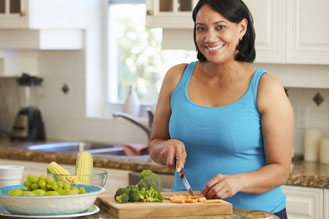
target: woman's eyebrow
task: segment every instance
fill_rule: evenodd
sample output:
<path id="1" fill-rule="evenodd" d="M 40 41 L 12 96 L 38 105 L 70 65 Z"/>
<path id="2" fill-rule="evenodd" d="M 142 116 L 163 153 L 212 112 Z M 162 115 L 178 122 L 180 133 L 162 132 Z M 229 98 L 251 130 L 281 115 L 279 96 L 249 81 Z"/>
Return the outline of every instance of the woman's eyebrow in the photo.
<path id="1" fill-rule="evenodd" d="M 226 22 L 221 20 L 222 21 L 219 21 L 213 22 L 213 25 L 216 25 L 221 23 L 225 23 L 226 25 Z M 196 22 L 196 25 L 206 25 L 200 22 Z"/>

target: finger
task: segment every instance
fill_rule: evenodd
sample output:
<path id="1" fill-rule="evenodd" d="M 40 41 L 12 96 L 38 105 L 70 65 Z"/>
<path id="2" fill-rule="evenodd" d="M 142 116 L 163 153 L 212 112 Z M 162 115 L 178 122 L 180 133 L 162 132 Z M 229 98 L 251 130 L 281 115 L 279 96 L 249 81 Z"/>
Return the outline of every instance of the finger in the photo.
<path id="1" fill-rule="evenodd" d="M 179 172 L 184 165 L 186 160 L 186 153 L 183 147 L 177 147 L 176 152 L 176 170 Z"/>
<path id="2" fill-rule="evenodd" d="M 167 166 L 171 168 L 175 168 L 175 155 L 174 150 L 170 147 L 171 148 L 167 148 L 167 158 L 166 162 Z"/>
<path id="3" fill-rule="evenodd" d="M 224 184 L 220 183 L 218 183 L 213 186 L 213 187 L 209 189 L 206 195 L 207 198 L 222 198 L 226 190 L 225 191 L 225 187 Z"/>
<path id="4" fill-rule="evenodd" d="M 210 180 L 208 182 L 205 186 L 203 190 L 202 190 L 200 194 L 203 196 L 204 196 L 208 197 L 208 193 L 212 187 L 219 183 L 221 179 L 221 174 L 218 174 Z"/>

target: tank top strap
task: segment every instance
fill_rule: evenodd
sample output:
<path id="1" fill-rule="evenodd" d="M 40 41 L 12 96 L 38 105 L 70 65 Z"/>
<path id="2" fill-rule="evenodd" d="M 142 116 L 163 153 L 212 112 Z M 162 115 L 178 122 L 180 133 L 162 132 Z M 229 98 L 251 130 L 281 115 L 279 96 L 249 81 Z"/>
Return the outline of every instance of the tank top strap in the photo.
<path id="1" fill-rule="evenodd" d="M 251 90 L 255 105 L 256 103 L 257 105 L 258 84 L 259 86 L 260 79 L 263 74 L 267 73 L 266 71 L 260 68 L 258 68 L 254 73 L 252 79 L 250 83 L 250 90 Z"/>
<path id="2" fill-rule="evenodd" d="M 184 87 L 188 84 L 190 79 L 192 75 L 196 65 L 198 61 L 194 61 L 194 62 L 189 63 L 186 67 L 184 71 L 181 79 L 177 87 L 178 88 L 182 86 Z"/>

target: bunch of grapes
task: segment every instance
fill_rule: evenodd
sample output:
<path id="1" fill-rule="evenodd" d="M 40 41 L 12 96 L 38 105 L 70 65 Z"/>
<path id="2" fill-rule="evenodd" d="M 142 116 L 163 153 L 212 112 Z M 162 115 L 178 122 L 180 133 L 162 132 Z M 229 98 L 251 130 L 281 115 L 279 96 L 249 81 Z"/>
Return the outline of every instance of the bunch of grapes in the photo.
<path id="1" fill-rule="evenodd" d="M 28 188 L 26 189 L 17 189 L 9 191 L 8 195 L 19 196 L 48 196 L 65 195 L 69 195 L 82 194 L 86 193 L 85 189 L 82 187 L 76 187 L 64 182 L 60 181 L 55 181 L 53 177 L 46 177 L 45 174 L 41 174 L 39 177 L 35 176 L 32 174 L 28 174 L 27 179 L 24 183 L 24 186 Z"/>

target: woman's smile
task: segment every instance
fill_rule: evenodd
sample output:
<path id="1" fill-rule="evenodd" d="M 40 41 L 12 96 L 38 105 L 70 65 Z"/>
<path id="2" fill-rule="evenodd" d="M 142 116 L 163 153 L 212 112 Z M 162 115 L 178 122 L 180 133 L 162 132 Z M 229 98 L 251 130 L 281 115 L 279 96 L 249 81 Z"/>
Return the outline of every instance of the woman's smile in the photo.
<path id="1" fill-rule="evenodd" d="M 210 53 L 215 53 L 222 49 L 224 46 L 224 44 L 219 44 L 221 45 L 215 45 L 217 46 L 212 45 L 210 46 L 206 46 L 207 51 Z"/>

